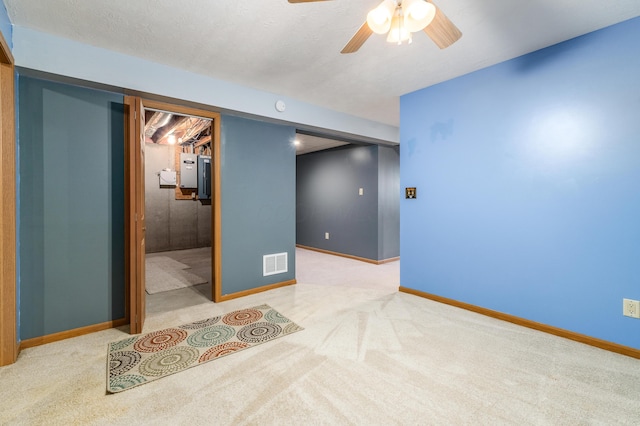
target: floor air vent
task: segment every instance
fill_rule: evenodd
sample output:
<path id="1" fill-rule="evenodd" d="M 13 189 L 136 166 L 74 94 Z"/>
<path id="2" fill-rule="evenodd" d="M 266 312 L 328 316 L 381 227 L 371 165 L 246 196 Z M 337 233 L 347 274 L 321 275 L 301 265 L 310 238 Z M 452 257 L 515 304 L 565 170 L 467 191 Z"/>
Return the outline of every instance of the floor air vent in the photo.
<path id="1" fill-rule="evenodd" d="M 275 274 L 284 273 L 288 271 L 288 254 L 285 252 L 281 253 L 266 255 L 263 256 L 263 276 L 273 275 Z"/>

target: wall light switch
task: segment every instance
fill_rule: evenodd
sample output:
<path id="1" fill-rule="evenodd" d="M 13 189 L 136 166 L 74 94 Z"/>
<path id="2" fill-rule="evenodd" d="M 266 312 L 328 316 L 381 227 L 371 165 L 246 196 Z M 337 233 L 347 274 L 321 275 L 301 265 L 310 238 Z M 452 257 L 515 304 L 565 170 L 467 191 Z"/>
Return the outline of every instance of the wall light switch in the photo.
<path id="1" fill-rule="evenodd" d="M 363 188 L 359 188 L 359 194 L 361 197 L 364 193 L 364 189 Z"/>
<path id="2" fill-rule="evenodd" d="M 329 234 L 327 231 L 325 234 L 325 239 L 328 240 L 329 238 Z"/>

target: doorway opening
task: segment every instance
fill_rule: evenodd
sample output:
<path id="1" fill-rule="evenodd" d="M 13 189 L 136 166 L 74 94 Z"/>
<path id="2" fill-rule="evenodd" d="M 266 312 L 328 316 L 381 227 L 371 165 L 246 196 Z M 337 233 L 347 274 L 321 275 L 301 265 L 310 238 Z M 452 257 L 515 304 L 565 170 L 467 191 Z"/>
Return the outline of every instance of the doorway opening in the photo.
<path id="1" fill-rule="evenodd" d="M 170 311 L 212 301 L 212 187 L 211 182 L 212 136 L 213 132 L 212 119 L 145 107 L 144 112 L 145 160 L 145 205 L 146 225 L 145 270 L 146 313 L 152 314 Z"/>
<path id="2" fill-rule="evenodd" d="M 126 237 L 127 313 L 132 335 L 143 331 L 147 308 L 155 314 L 220 299 L 221 222 L 220 215 L 220 115 L 214 112 L 125 96 L 127 115 L 127 159 L 125 173 L 127 192 L 125 199 L 126 220 L 125 233 Z"/>

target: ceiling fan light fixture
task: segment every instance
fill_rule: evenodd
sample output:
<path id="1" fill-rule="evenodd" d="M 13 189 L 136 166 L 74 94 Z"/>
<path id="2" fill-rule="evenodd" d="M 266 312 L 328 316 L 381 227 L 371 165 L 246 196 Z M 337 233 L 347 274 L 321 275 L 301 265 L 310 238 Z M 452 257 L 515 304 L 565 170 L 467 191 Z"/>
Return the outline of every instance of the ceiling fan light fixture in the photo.
<path id="1" fill-rule="evenodd" d="M 432 3 L 422 0 L 402 0 L 402 7 L 404 14 L 404 25 L 408 31 L 413 32 L 421 31 L 431 23 L 435 17 L 436 13 L 436 8 Z"/>
<path id="2" fill-rule="evenodd" d="M 412 42 L 411 32 L 410 32 L 405 25 L 405 20 L 403 14 L 402 8 L 398 6 L 392 20 L 389 32 L 388 31 L 387 42 L 401 44 L 405 41 Z"/>
<path id="3" fill-rule="evenodd" d="M 372 31 L 377 34 L 384 34 L 388 32 L 390 28 L 396 7 L 394 0 L 385 0 L 376 7 L 367 14 L 367 24 Z"/>

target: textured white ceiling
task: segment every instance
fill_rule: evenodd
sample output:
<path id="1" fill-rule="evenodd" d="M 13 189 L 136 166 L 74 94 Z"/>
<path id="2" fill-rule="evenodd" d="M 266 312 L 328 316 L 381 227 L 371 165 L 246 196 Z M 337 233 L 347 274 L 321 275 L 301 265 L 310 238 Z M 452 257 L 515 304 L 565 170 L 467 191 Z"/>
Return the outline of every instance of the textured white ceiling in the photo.
<path id="1" fill-rule="evenodd" d="M 349 142 L 342 141 L 298 133 L 296 136 L 296 155 L 300 155 L 336 147 L 349 144 Z"/>
<path id="2" fill-rule="evenodd" d="M 291 4 L 284 0 L 40 0 L 4 0 L 10 19 L 14 24 L 191 71 L 392 125 L 399 126 L 399 96 L 476 70 L 640 15 L 640 0 L 433 0 L 463 32 L 462 40 L 442 51 L 423 33 L 416 34 L 411 45 L 398 46 L 386 43 L 383 36 L 373 35 L 356 54 L 340 55 L 340 50 L 364 21 L 367 11 L 376 6 L 380 0 L 339 0 L 313 3 Z"/>

